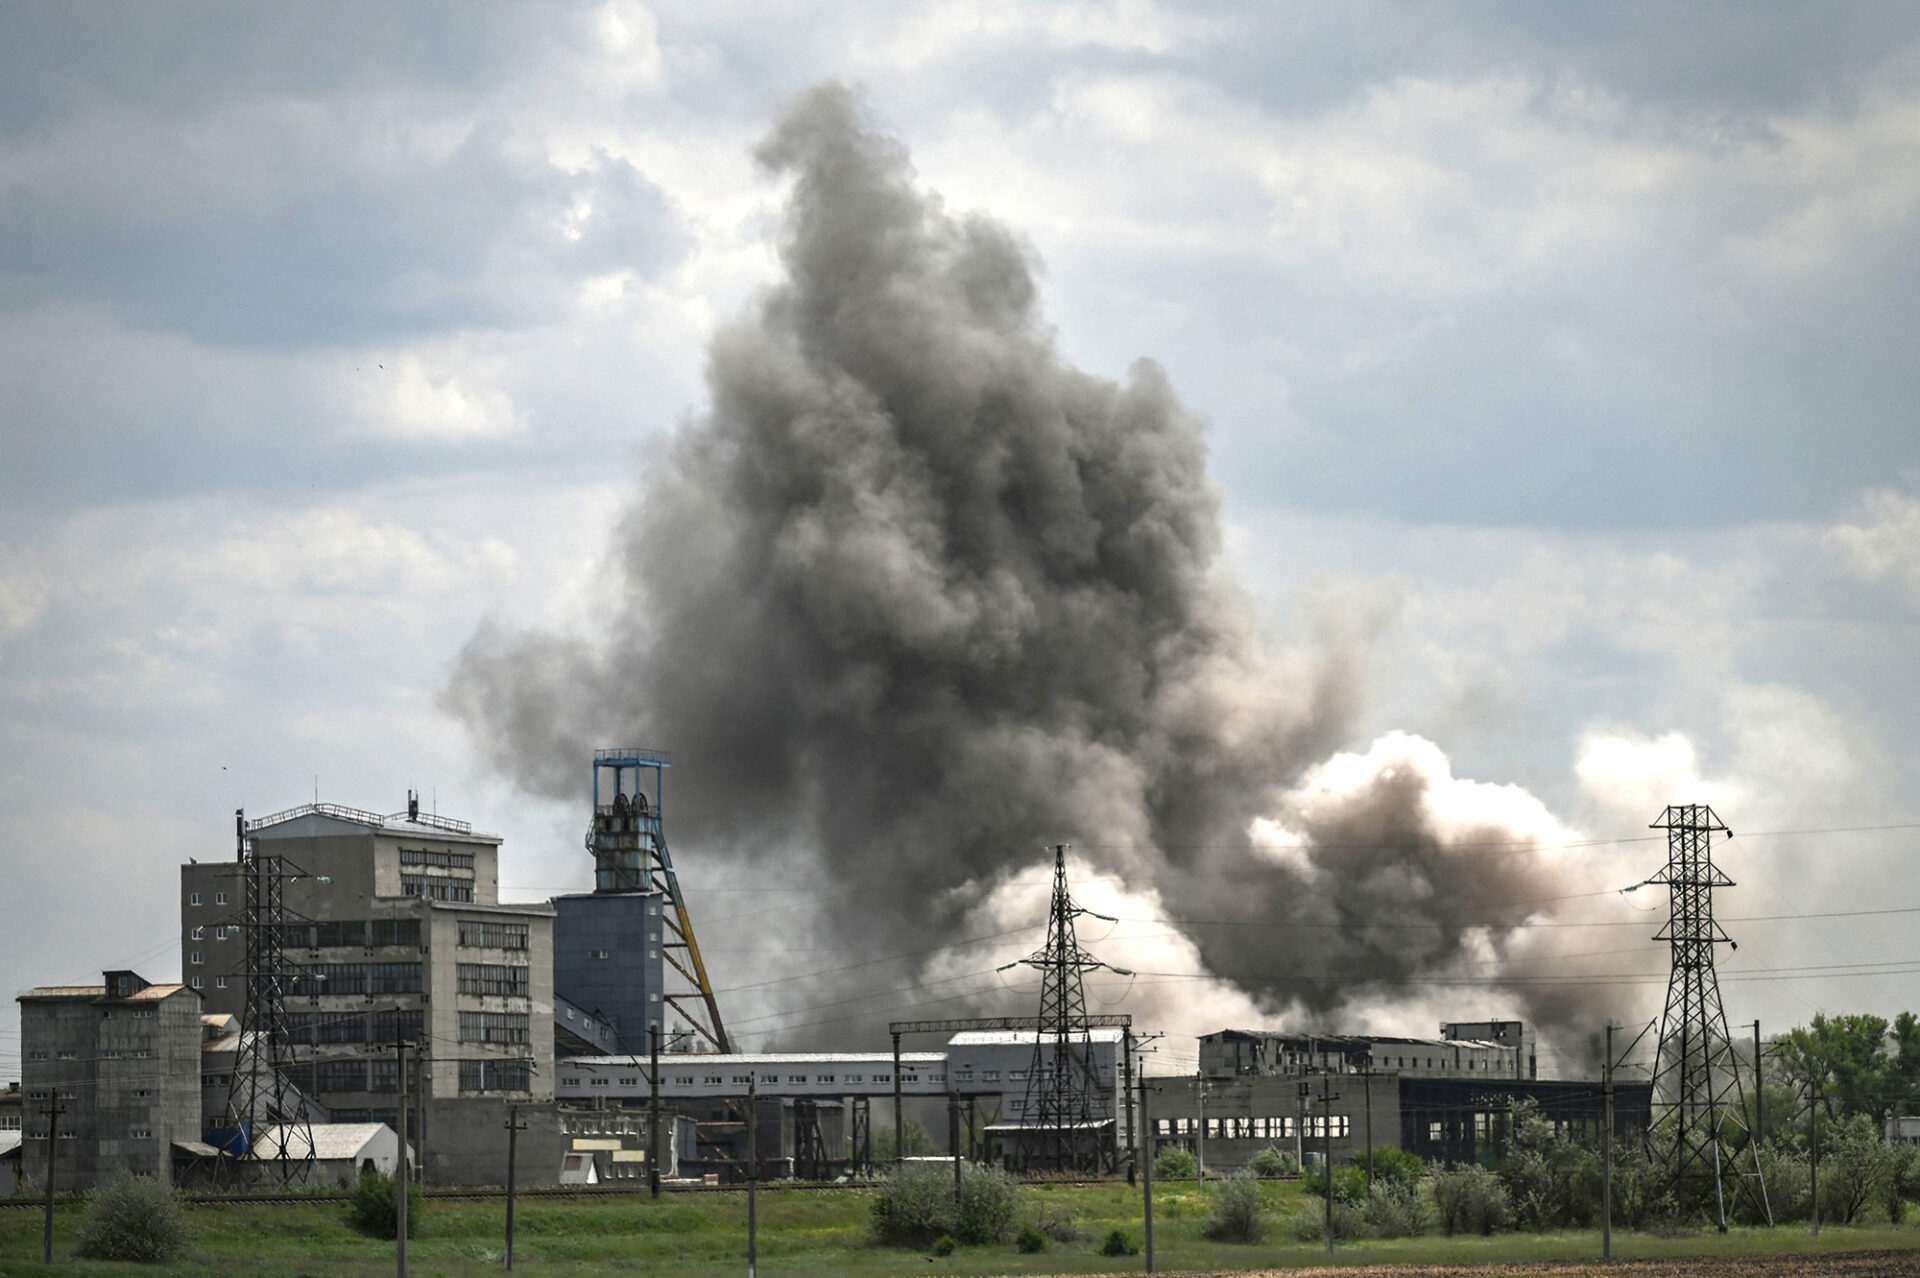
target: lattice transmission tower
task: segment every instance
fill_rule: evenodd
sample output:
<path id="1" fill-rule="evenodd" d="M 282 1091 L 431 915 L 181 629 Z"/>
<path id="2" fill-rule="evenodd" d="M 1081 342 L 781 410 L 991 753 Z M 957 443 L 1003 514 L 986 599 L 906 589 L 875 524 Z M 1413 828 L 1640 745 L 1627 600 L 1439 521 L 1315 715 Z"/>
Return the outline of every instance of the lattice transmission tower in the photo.
<path id="1" fill-rule="evenodd" d="M 304 1182 L 316 1158 L 308 1102 L 291 1077 L 295 1064 L 286 1029 L 285 999 L 296 977 L 285 953 L 289 927 L 311 921 L 291 913 L 284 903 L 287 882 L 313 877 L 283 857 L 256 852 L 242 810 L 236 812 L 237 863 L 232 874 L 241 880 L 241 911 L 228 925 L 240 928 L 244 944 L 245 1001 L 225 1116 L 226 1128 L 215 1133 L 224 1178 L 239 1180 L 276 1180 L 284 1184 Z"/>
<path id="2" fill-rule="evenodd" d="M 1670 942 L 1672 967 L 1652 1076 L 1657 1114 L 1648 1135 L 1652 1150 L 1665 1157 L 1668 1178 L 1684 1208 L 1714 1210 L 1721 1229 L 1725 1230 L 1730 1195 L 1744 1198 L 1771 1224 L 1771 1211 L 1745 1115 L 1744 1090 L 1717 981 L 1715 947 L 1721 943 L 1738 948 L 1713 918 L 1713 889 L 1735 885 L 1711 860 L 1712 834 L 1732 835 L 1707 805 L 1670 805 L 1651 827 L 1669 831 L 1669 862 L 1647 882 L 1669 886 L 1670 919 L 1655 939 Z"/>
<path id="3" fill-rule="evenodd" d="M 1084 978 L 1087 972 L 1105 969 L 1125 976 L 1133 973 L 1094 958 L 1077 944 L 1074 920 L 1083 915 L 1117 921 L 1075 904 L 1068 889 L 1065 860 L 1068 844 L 1055 845 L 1053 885 L 1046 941 L 1040 952 L 1001 967 L 1029 966 L 1041 972 L 1042 980 L 1037 1030 L 1016 1147 L 1016 1160 L 1024 1171 L 1099 1171 L 1111 1144 L 1104 1132 L 1113 1121 L 1114 1083 L 1100 1077 L 1086 1009 Z"/>

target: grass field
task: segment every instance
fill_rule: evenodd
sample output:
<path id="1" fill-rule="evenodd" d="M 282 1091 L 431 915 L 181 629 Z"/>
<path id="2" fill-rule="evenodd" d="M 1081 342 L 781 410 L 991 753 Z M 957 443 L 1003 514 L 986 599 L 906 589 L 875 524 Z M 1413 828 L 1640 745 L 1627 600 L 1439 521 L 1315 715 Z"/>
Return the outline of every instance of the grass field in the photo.
<path id="1" fill-rule="evenodd" d="M 1083 1239 L 1028 1256 L 1009 1244 L 964 1248 L 940 1260 L 915 1251 L 874 1246 L 866 1234 L 871 1196 L 864 1190 L 765 1191 L 759 1196 L 760 1274 L 778 1276 L 972 1275 L 1141 1272 L 1142 1257 L 1102 1257 L 1098 1245 L 1115 1225 L 1141 1239 L 1140 1197 L 1123 1186 L 1028 1187 L 1022 1216 L 1071 1218 Z M 655 1203 L 642 1194 L 629 1198 L 521 1200 L 515 1271 L 541 1275 L 657 1274 L 698 1278 L 745 1273 L 745 1195 L 739 1193 L 668 1195 Z M 189 1208 L 189 1258 L 163 1268 L 83 1262 L 73 1258 L 80 1208 L 57 1211 L 56 1269 L 79 1274 L 250 1275 L 325 1278 L 393 1273 L 393 1244 L 366 1239 L 347 1226 L 343 1203 L 288 1206 L 222 1204 Z M 1714 1274 L 1815 1272 L 1814 1254 L 1881 1252 L 1841 1268 L 1859 1274 L 1920 1273 L 1920 1226 L 1825 1228 L 1816 1246 L 1804 1225 L 1662 1238 L 1617 1232 L 1615 1257 L 1672 1262 L 1684 1257 L 1797 1256 L 1777 1263 L 1711 1267 Z M 1214 1243 L 1202 1237 L 1207 1208 L 1195 1187 L 1155 1188 L 1159 1271 L 1247 1272 L 1326 1264 L 1322 1246 L 1294 1241 L 1293 1219 L 1317 1207 L 1294 1184 L 1265 1184 L 1271 1220 L 1268 1241 L 1253 1245 Z M 1459 1272 L 1526 1272 L 1532 1266 L 1591 1260 L 1599 1254 L 1596 1232 L 1448 1239 L 1440 1237 L 1341 1244 L 1335 1262 L 1355 1266 L 1445 1265 Z M 411 1272 L 423 1276 L 497 1274 L 503 1249 L 501 1202 L 432 1202 L 410 1248 Z M 0 1275 L 41 1274 L 41 1215 L 31 1210 L 0 1210 Z M 1643 1273 L 1696 1272 L 1692 1266 L 1619 1267 Z"/>

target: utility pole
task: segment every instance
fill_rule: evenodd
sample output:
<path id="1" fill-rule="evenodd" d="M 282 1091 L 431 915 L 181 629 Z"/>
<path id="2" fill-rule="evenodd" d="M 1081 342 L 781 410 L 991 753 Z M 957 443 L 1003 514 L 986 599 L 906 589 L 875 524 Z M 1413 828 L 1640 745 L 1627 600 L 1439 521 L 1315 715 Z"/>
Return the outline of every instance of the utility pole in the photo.
<path id="1" fill-rule="evenodd" d="M 1208 1086 L 1206 1078 L 1202 1077 L 1196 1080 L 1197 1117 L 1196 1122 L 1196 1187 L 1204 1188 L 1205 1164 L 1204 1157 L 1204 1143 L 1206 1130 L 1205 1103 Z"/>
<path id="2" fill-rule="evenodd" d="M 895 1161 L 896 1171 L 903 1165 L 905 1140 L 903 1124 L 903 1095 L 901 1075 L 901 1034 L 895 1031 L 892 1036 L 893 1070 L 892 1076 L 894 1109 Z"/>
<path id="3" fill-rule="evenodd" d="M 509 1137 L 507 1167 L 506 1201 L 505 1268 L 510 1272 L 513 1267 L 515 1228 L 516 1158 L 517 1134 L 526 1128 L 526 1124 L 520 1123 L 517 1116 L 518 1104 L 510 1104 L 506 1128 Z"/>
<path id="4" fill-rule="evenodd" d="M 1614 1127 L 1613 1044 L 1614 1027 L 1610 1020 L 1606 1026 L 1606 1053 L 1603 1065 L 1603 1193 L 1602 1228 L 1603 1260 L 1611 1261 L 1612 1219 L 1613 1131 Z"/>
<path id="5" fill-rule="evenodd" d="M 1131 1059 L 1133 1052 L 1133 1042 L 1130 1026 L 1123 1028 L 1122 1051 L 1122 1094 L 1124 1098 L 1127 1150 L 1127 1178 L 1130 1188 L 1135 1182 L 1138 1158 L 1138 1143 L 1134 1124 L 1135 1114 L 1133 1096 Z"/>
<path id="6" fill-rule="evenodd" d="M 1363 1080 L 1364 1134 L 1366 1149 L 1366 1181 L 1369 1197 L 1373 1188 L 1374 1178 L 1373 1144 L 1371 1130 L 1371 1114 L 1370 1081 L 1373 1072 L 1370 1065 L 1360 1073 Z"/>
<path id="7" fill-rule="evenodd" d="M 43 1112 L 48 1120 L 46 1178 L 44 1219 L 43 1260 L 48 1265 L 53 1264 L 55 1179 L 57 1142 L 59 1138 L 58 1119 L 66 1110 L 59 1102 L 58 1089 L 49 1088 L 48 1100 Z"/>
<path id="8" fill-rule="evenodd" d="M 962 1167 L 959 1134 L 959 1114 L 960 1110 L 957 1092 L 949 1092 L 949 1134 L 953 1175 L 955 1208 L 958 1213 L 962 1202 Z"/>
<path id="9" fill-rule="evenodd" d="M 748 1194 L 748 1243 L 747 1278 L 757 1278 L 757 1188 L 759 1177 L 759 1163 L 757 1129 L 757 1074 L 756 1081 L 750 1081 L 748 1096 L 748 1151 L 749 1171 Z"/>
<path id="10" fill-rule="evenodd" d="M 1819 1144 L 1818 1108 L 1820 1097 L 1820 1079 L 1816 1077 L 1809 1081 L 1810 1170 L 1811 1210 L 1811 1235 L 1817 1239 L 1819 1232 L 1820 1212 L 1818 1186 Z"/>
<path id="11" fill-rule="evenodd" d="M 1145 1272 L 1151 1274 L 1155 1272 L 1153 1201 L 1152 1197 L 1153 1149 L 1149 1111 L 1149 1088 L 1146 1080 L 1143 1076 L 1139 1083 L 1141 1124 L 1150 1132 L 1147 1147 L 1149 1156 L 1142 1164 L 1142 1180 L 1144 1196 L 1145 1248 Z"/>
<path id="12" fill-rule="evenodd" d="M 1303 1080 L 1297 1085 L 1295 1125 L 1296 1139 L 1296 1165 L 1303 1174 L 1306 1170 L 1305 1155 L 1305 1120 L 1311 1108 L 1311 1084 Z"/>
<path id="13" fill-rule="evenodd" d="M 408 1192 L 409 1177 L 407 1135 L 408 1100 L 407 1051 L 408 1044 L 403 1037 L 396 1041 L 398 1057 L 398 1108 L 400 1128 L 400 1145 L 396 1176 L 396 1204 L 397 1278 L 407 1278 Z"/>
<path id="14" fill-rule="evenodd" d="M 1764 1104 L 1761 1027 L 1757 1018 L 1753 1023 L 1754 1039 L 1755 1105 L 1753 1131 L 1753 1139 L 1756 1150 L 1761 1146 L 1764 1133 Z"/>
<path id="15" fill-rule="evenodd" d="M 1331 1100 L 1339 1098 L 1339 1094 L 1330 1091 L 1331 1075 L 1323 1073 L 1321 1088 L 1321 1111 L 1319 1118 L 1323 1131 L 1323 1158 L 1326 1189 L 1326 1246 L 1329 1257 L 1334 1253 L 1334 1165 L 1331 1152 L 1332 1128 Z"/>
<path id="16" fill-rule="evenodd" d="M 651 1198 L 658 1199 L 660 1192 L 660 1136 L 661 1122 L 659 1061 L 660 1025 L 656 1022 L 650 1024 L 649 1113 L 649 1148 L 648 1153 L 649 1187 Z"/>

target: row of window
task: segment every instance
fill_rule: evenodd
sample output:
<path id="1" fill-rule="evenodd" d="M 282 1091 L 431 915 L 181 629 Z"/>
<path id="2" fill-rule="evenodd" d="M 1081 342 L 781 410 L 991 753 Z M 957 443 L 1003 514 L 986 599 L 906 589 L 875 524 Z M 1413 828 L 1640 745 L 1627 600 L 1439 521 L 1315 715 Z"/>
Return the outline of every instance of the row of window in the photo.
<path id="1" fill-rule="evenodd" d="M 353 1092 L 397 1093 L 399 1085 L 399 1065 L 397 1059 L 379 1060 L 339 1060 L 296 1063 L 285 1068 L 286 1076 L 302 1091 L 318 1094 Z"/>
<path id="2" fill-rule="evenodd" d="M 521 1045 L 530 1043 L 529 1015 L 525 1013 L 462 1011 L 458 1013 L 458 1041 L 500 1044 Z"/>
<path id="3" fill-rule="evenodd" d="M 110 1020 L 122 1018 L 135 1019 L 153 1019 L 155 1014 L 154 1009 L 149 1008 L 107 1008 L 102 1010 L 101 1019 Z"/>
<path id="4" fill-rule="evenodd" d="M 308 925 L 295 925 L 287 929 L 285 948 L 363 947 L 378 946 L 419 946 L 421 942 L 421 922 L 415 918 L 376 918 L 356 920 L 329 920 Z"/>
<path id="5" fill-rule="evenodd" d="M 401 866 L 425 866 L 472 871 L 475 867 L 475 856 L 471 853 L 454 852 L 423 849 L 412 849 L 401 847 L 398 853 Z"/>
<path id="6" fill-rule="evenodd" d="M 460 994 L 487 996 L 526 997 L 529 993 L 530 970 L 527 966 L 461 963 L 457 965 L 457 989 Z"/>
<path id="7" fill-rule="evenodd" d="M 786 1075 L 783 1082 L 791 1085 L 831 1085 L 838 1082 L 850 1085 L 871 1083 L 882 1084 L 893 1082 L 891 1073 L 875 1073 L 870 1076 L 862 1074 L 830 1075 Z M 746 1088 L 756 1081 L 751 1075 L 707 1075 L 697 1079 L 690 1075 L 661 1078 L 662 1086 L 719 1086 L 729 1084 Z M 636 1087 L 642 1084 L 641 1076 L 618 1076 L 618 1084 L 623 1087 Z M 598 1087 L 610 1086 L 610 1080 L 602 1075 L 587 1078 L 587 1086 Z M 583 1083 L 580 1075 L 560 1079 L 562 1086 L 577 1087 Z M 783 1081 L 781 1076 L 774 1075 L 758 1080 L 762 1085 L 779 1086 Z M 919 1075 L 902 1073 L 902 1083 L 917 1083 L 922 1080 Z M 927 1075 L 927 1081 L 938 1084 L 946 1081 L 945 1074 Z"/>
<path id="8" fill-rule="evenodd" d="M 525 1092 L 530 1090 L 532 1062 L 528 1060 L 495 1060 L 477 1059 L 459 1061 L 460 1091 L 464 1093 L 505 1092 Z"/>
<path id="9" fill-rule="evenodd" d="M 196 990 L 201 990 L 205 988 L 204 976 L 194 975 L 190 979 L 191 987 Z M 227 989 L 229 984 L 227 975 L 222 975 L 215 978 L 215 989 Z"/>
<path id="10" fill-rule="evenodd" d="M 349 995 L 418 993 L 423 989 L 423 964 L 416 962 L 337 963 L 310 964 L 294 973 L 289 979 L 286 993 L 290 996 Z"/>
<path id="11" fill-rule="evenodd" d="M 1296 1134 L 1296 1121 L 1294 1115 L 1210 1117 L 1205 1118 L 1205 1134 L 1208 1139 L 1293 1139 Z M 1349 1136 L 1351 1128 L 1350 1115 L 1307 1115 L 1300 1120 L 1300 1133 L 1309 1138 L 1324 1138 L 1329 1135 L 1328 1124 L 1332 1124 L 1331 1136 L 1338 1138 Z M 1191 1137 L 1198 1131 L 1198 1120 L 1191 1118 L 1159 1118 L 1154 1120 L 1155 1134 L 1164 1137 Z"/>
<path id="12" fill-rule="evenodd" d="M 215 892 L 214 899 L 214 904 L 223 906 L 229 904 L 230 898 L 229 893 L 225 891 Z M 188 897 L 188 905 L 198 907 L 203 905 L 203 895 L 199 892 L 191 892 Z"/>
<path id="13" fill-rule="evenodd" d="M 402 875 L 403 896 L 450 902 L 469 903 L 474 902 L 474 888 L 471 880 L 456 880 Z"/>
<path id="14" fill-rule="evenodd" d="M 298 1045 L 357 1044 L 368 1043 L 385 1044 L 401 1039 L 419 1039 L 423 1029 L 423 1014 L 420 1010 L 380 1009 L 366 1012 L 328 1013 L 288 1013 L 285 1018 L 287 1042 Z"/>
<path id="15" fill-rule="evenodd" d="M 224 941 L 233 933 L 238 931 L 237 925 L 216 925 L 214 929 L 214 940 L 219 941 Z M 202 925 L 195 925 L 191 930 L 191 939 L 195 941 L 202 941 L 206 939 L 206 927 Z"/>
<path id="16" fill-rule="evenodd" d="M 458 945 L 465 947 L 475 947 L 523 950 L 528 949 L 529 929 L 528 924 L 483 920 L 460 920 Z"/>

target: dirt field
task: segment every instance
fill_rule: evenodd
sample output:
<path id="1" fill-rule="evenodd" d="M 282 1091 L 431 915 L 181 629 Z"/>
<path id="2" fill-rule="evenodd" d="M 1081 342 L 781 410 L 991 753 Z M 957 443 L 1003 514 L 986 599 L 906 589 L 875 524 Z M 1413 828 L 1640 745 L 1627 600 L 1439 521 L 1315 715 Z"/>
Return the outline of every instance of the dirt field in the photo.
<path id="1" fill-rule="evenodd" d="M 1231 1278 L 1326 1278 L 1337 1271 L 1341 1278 L 1494 1278 L 1507 1275 L 1540 1275 L 1544 1278 L 1786 1278 L 1804 1275 L 1820 1278 L 1890 1278 L 1920 1275 L 1920 1253 L 1886 1251 L 1811 1255 L 1787 1255 L 1744 1257 L 1711 1257 L 1560 1264 L 1552 1263 L 1458 1266 L 1371 1266 L 1303 1268 L 1234 1273 Z M 1167 1278 L 1229 1278 L 1224 1272 L 1167 1274 Z"/>

